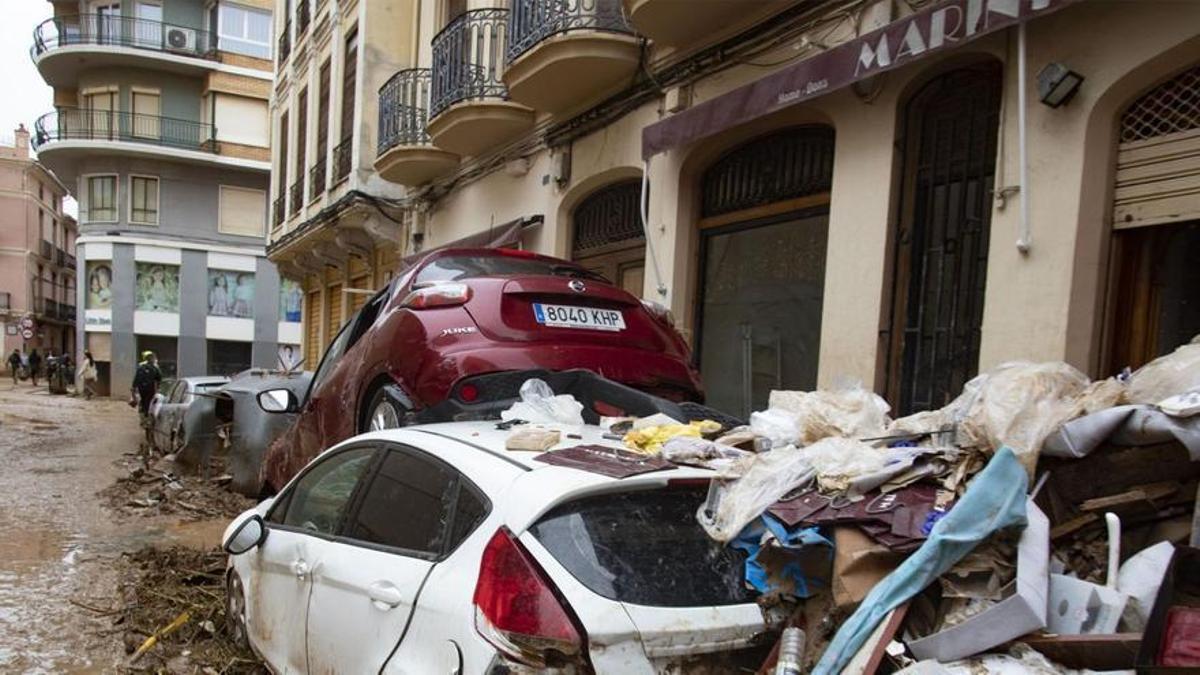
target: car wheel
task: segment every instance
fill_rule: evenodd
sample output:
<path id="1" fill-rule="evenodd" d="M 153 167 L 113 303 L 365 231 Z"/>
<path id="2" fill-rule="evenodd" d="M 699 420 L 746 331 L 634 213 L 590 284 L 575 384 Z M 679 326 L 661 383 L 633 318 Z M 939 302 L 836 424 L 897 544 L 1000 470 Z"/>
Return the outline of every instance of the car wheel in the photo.
<path id="1" fill-rule="evenodd" d="M 236 572 L 231 571 L 228 576 L 226 594 L 226 620 L 227 630 L 231 640 L 242 648 L 249 649 L 249 644 L 246 621 L 246 604 L 244 591 L 242 583 Z"/>
<path id="2" fill-rule="evenodd" d="M 404 421 L 407 411 L 405 407 L 388 395 L 386 389 L 381 389 L 372 396 L 371 401 L 367 409 L 368 413 L 364 420 L 364 431 L 375 431 L 399 428 L 404 425 Z"/>

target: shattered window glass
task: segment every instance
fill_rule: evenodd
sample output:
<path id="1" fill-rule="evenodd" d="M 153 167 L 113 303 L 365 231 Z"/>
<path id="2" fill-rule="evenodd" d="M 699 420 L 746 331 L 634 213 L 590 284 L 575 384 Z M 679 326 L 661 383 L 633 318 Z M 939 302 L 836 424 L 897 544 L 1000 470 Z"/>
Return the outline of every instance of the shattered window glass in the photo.
<path id="1" fill-rule="evenodd" d="M 336 534 L 347 504 L 361 476 L 369 465 L 374 449 L 370 447 L 359 447 L 336 454 L 322 461 L 299 480 L 292 492 L 282 524 L 321 534 Z"/>
<path id="2" fill-rule="evenodd" d="M 710 540 L 695 519 L 696 508 L 706 500 L 707 486 L 673 486 L 667 488 L 585 498 L 557 506 L 530 529 L 542 544 L 579 582 L 605 598 L 642 605 L 668 607 L 717 606 L 754 602 L 754 594 L 743 585 L 744 554 Z"/>
<path id="3" fill-rule="evenodd" d="M 440 554 L 446 529 L 445 521 L 449 513 L 449 499 L 453 492 L 455 476 L 441 465 L 401 451 L 390 451 L 369 485 L 358 510 L 346 531 L 346 537 L 366 542 L 418 552 Z"/>

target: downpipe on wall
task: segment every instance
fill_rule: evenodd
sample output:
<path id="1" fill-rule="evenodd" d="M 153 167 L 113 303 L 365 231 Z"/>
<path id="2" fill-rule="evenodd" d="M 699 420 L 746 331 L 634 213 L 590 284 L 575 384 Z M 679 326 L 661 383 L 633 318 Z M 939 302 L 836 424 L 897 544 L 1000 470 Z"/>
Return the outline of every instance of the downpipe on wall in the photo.
<path id="1" fill-rule="evenodd" d="M 648 222 L 648 194 L 650 159 L 645 159 L 643 167 L 643 171 L 640 200 L 640 213 L 643 233 L 646 240 L 652 268 L 656 284 L 656 291 L 661 298 L 666 299 L 668 290 L 663 280 L 659 266 L 653 239 Z"/>
<path id="2" fill-rule="evenodd" d="M 1030 218 L 1027 131 L 1027 57 L 1026 22 L 1022 21 L 1018 26 L 1018 71 L 1017 75 L 1018 103 L 1019 186 L 1020 208 L 1018 237 L 1016 243 L 1017 250 L 1023 255 L 1028 255 L 1032 245 L 1032 239 Z"/>

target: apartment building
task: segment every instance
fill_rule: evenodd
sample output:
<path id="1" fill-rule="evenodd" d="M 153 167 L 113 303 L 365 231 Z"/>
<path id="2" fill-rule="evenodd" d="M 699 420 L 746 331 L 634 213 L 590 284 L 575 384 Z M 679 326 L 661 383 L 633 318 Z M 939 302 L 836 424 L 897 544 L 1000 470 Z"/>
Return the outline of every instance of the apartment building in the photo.
<path id="1" fill-rule="evenodd" d="M 323 321 L 306 325 L 310 356 L 352 309 L 339 297 L 368 260 L 339 245 L 337 224 L 305 248 L 318 201 L 298 182 L 315 146 L 323 162 L 331 139 L 350 138 L 353 171 L 404 188 L 370 207 L 389 235 L 371 240 L 379 247 L 400 232 L 399 255 L 510 230 L 522 247 L 576 260 L 671 310 L 692 343 L 712 404 L 738 413 L 762 407 L 771 388 L 809 388 L 856 380 L 887 396 L 900 413 L 941 405 L 976 373 L 1012 359 L 1065 360 L 1096 376 L 1139 365 L 1200 333 L 1195 265 L 1200 241 L 1200 4 L 1160 0 L 704 0 L 294 0 L 276 5 L 279 58 L 274 123 L 295 150 L 275 153 L 273 259 L 299 262 L 310 304 L 329 297 Z M 311 27 L 310 15 L 330 17 L 328 55 L 297 64 L 297 48 L 311 50 L 325 27 Z M 351 90 L 356 136 L 337 135 Z M 353 45 L 359 83 L 348 87 L 343 64 Z M 291 75 L 286 106 L 278 105 L 285 75 Z"/>
<path id="2" fill-rule="evenodd" d="M 153 349 L 168 376 L 204 375 L 277 364 L 279 344 L 299 345 L 299 317 L 288 304 L 286 285 L 265 255 L 270 149 L 268 102 L 272 77 L 272 9 L 263 0 L 54 0 L 52 17 L 36 27 L 31 55 L 42 77 L 54 89 L 54 109 L 37 120 L 33 139 L 40 160 L 60 178 L 79 202 L 77 310 L 81 330 L 76 349 L 89 349 L 100 364 L 101 386 L 119 395 L 128 390 L 140 352 Z"/>
<path id="3" fill-rule="evenodd" d="M 74 243 L 77 235 L 76 220 L 63 212 L 63 198 L 69 191 L 58 179 L 30 155 L 30 133 L 23 125 L 14 131 L 11 143 L 0 142 L 0 314 L 4 323 L 3 352 L 6 356 L 14 350 L 62 353 L 73 349 L 75 344 L 76 296 Z"/>

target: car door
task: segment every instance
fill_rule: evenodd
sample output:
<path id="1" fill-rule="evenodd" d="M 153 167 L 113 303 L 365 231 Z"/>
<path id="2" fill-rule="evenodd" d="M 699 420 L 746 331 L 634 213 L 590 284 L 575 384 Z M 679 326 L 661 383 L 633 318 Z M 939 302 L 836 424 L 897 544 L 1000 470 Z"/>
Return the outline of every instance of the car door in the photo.
<path id="1" fill-rule="evenodd" d="M 175 408 L 174 403 L 179 395 L 180 391 L 186 387 L 186 381 L 180 380 L 175 382 L 162 393 L 156 394 L 152 412 L 154 422 L 155 440 L 159 447 L 170 451 L 170 435 L 173 428 L 171 411 Z"/>
<path id="2" fill-rule="evenodd" d="M 246 590 L 248 632 L 254 644 L 277 672 L 308 673 L 305 627 L 313 571 L 322 565 L 328 544 L 340 529 L 355 491 L 375 459 L 375 449 L 371 446 L 356 446 L 334 452 L 311 464 L 281 495 L 267 516 L 269 533 L 260 546 L 251 553 L 249 562 L 252 572 L 243 580 Z"/>
<path id="3" fill-rule="evenodd" d="M 311 381 L 295 426 L 296 434 L 295 442 L 299 447 L 299 455 L 305 462 L 318 454 L 325 448 L 321 428 L 322 409 L 326 406 L 325 401 L 330 401 L 329 406 L 340 409 L 330 385 L 330 379 L 344 355 L 351 332 L 350 327 L 354 321 L 345 324 L 326 350 Z"/>
<path id="4" fill-rule="evenodd" d="M 307 620 L 309 667 L 312 672 L 378 673 L 402 638 L 426 578 L 437 562 L 448 552 L 452 518 L 451 507 L 459 490 L 460 475 L 444 462 L 411 447 L 387 445 L 377 469 L 365 484 L 339 539 L 329 544 L 319 566 L 313 569 L 313 585 Z"/>

